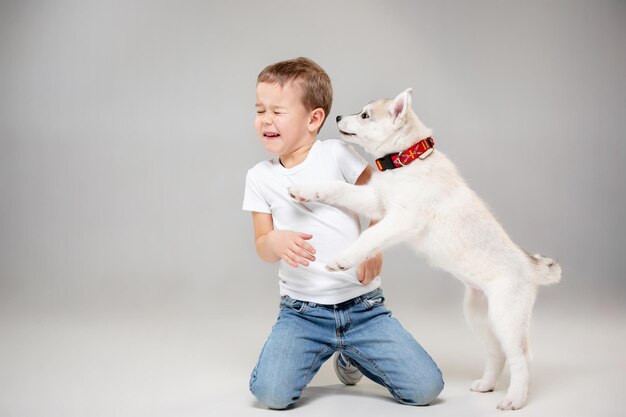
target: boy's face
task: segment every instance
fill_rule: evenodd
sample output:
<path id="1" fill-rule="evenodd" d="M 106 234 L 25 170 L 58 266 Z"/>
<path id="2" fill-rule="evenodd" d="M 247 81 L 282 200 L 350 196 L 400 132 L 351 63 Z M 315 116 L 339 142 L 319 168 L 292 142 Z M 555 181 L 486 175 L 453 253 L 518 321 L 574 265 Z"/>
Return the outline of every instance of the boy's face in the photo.
<path id="1" fill-rule="evenodd" d="M 255 126 L 257 135 L 268 152 L 279 156 L 289 154 L 314 139 L 319 126 L 311 123 L 313 112 L 306 109 L 303 104 L 299 87 L 290 81 L 282 87 L 277 83 L 262 82 L 257 84 L 256 93 L 256 111 Z"/>

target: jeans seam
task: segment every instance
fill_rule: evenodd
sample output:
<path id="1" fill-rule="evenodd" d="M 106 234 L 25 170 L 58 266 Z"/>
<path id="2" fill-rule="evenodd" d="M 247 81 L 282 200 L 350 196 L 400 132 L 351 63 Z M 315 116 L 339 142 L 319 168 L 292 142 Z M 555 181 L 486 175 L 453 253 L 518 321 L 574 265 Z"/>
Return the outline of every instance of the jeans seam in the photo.
<path id="1" fill-rule="evenodd" d="M 401 398 L 395 385 L 391 383 L 391 381 L 386 373 L 380 368 L 378 366 L 375 361 L 366 356 L 360 351 L 352 347 L 345 347 L 344 350 L 348 350 L 361 359 L 370 365 L 379 372 L 381 379 L 385 384 L 386 387 L 392 394 L 396 399 L 400 400 Z"/>
<path id="2" fill-rule="evenodd" d="M 316 363 L 318 363 L 319 359 L 322 355 L 330 350 L 332 350 L 329 346 L 325 346 L 324 348 L 319 351 L 318 352 L 315 356 L 310 366 L 305 375 L 305 377 L 304 382 L 300 391 L 301 392 L 310 382 L 312 378 L 312 372 L 315 367 Z"/>
<path id="3" fill-rule="evenodd" d="M 269 341 L 269 339 L 264 343 L 258 358 L 255 366 L 250 377 L 249 384 L 249 389 L 252 393 L 253 391 L 253 386 L 256 381 L 257 378 L 258 368 L 259 365 L 264 352 L 265 352 L 267 345 Z"/>

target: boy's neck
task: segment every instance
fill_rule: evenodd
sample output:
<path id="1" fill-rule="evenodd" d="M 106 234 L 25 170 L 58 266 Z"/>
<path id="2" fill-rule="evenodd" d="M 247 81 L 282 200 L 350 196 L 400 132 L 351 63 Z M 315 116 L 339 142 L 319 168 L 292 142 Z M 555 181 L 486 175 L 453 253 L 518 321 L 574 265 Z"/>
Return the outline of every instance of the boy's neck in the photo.
<path id="1" fill-rule="evenodd" d="M 314 144 L 316 140 L 313 140 L 304 144 L 298 148 L 287 154 L 279 156 L 279 161 L 283 167 L 288 168 L 292 168 L 301 163 L 305 160 Z"/>

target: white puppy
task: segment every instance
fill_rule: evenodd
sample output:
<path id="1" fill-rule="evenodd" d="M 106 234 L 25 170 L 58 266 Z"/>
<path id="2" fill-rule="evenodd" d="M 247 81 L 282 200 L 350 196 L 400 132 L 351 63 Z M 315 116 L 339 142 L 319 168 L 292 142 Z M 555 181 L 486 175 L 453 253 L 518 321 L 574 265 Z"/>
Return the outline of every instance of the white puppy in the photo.
<path id="1" fill-rule="evenodd" d="M 529 378 L 529 323 L 538 285 L 556 284 L 561 278 L 561 268 L 554 260 L 540 255 L 530 255 L 514 243 L 478 196 L 468 187 L 448 158 L 434 148 L 430 129 L 426 128 L 411 109 L 411 92 L 410 88 L 392 100 L 382 99 L 369 102 L 359 114 L 337 117 L 338 126 L 344 140 L 360 145 L 377 160 L 379 170 L 365 186 L 356 186 L 340 181 L 328 183 L 297 185 L 288 188 L 292 197 L 301 201 L 315 201 L 341 206 L 379 222 L 363 232 L 356 241 L 326 267 L 331 270 L 341 270 L 353 267 L 380 250 L 403 241 L 427 258 L 431 264 L 451 273 L 466 285 L 465 310 L 468 322 L 485 341 L 488 357 L 482 378 L 472 383 L 471 390 L 481 392 L 492 391 L 506 361 L 510 368 L 510 384 L 505 398 L 497 407 L 501 409 L 519 409 L 526 402 Z"/>

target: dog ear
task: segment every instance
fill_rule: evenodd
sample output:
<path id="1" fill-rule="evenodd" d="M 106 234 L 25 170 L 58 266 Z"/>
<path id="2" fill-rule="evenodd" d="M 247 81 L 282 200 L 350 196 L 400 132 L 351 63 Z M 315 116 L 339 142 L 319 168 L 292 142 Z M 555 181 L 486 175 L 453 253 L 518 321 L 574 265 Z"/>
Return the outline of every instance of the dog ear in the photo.
<path id="1" fill-rule="evenodd" d="M 405 116 L 407 109 L 411 107 L 412 88 L 408 88 L 408 89 L 399 94 L 393 101 L 390 110 L 391 116 L 392 114 L 393 121 L 400 120 Z"/>

